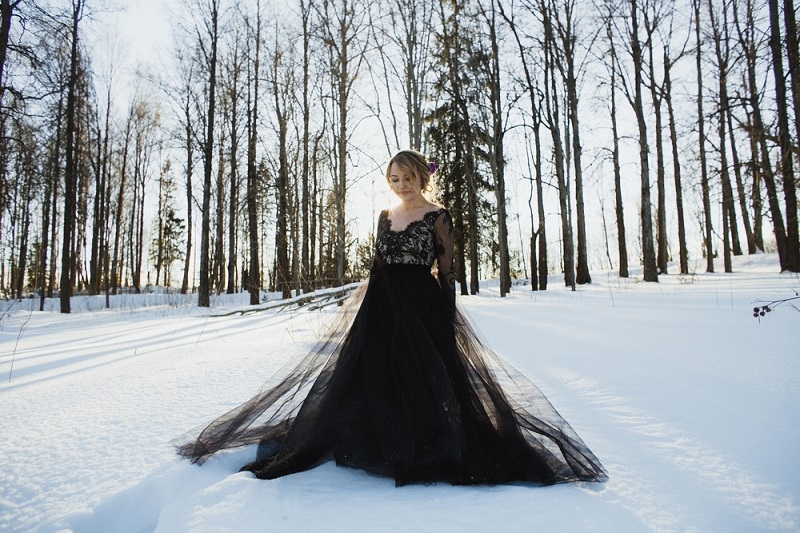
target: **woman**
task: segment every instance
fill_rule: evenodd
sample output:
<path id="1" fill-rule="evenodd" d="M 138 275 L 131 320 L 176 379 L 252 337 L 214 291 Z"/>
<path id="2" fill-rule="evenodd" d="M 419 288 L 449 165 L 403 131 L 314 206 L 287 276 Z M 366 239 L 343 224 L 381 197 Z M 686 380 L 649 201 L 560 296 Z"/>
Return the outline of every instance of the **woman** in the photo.
<path id="1" fill-rule="evenodd" d="M 256 397 L 211 423 L 194 442 L 181 447 L 181 453 L 200 463 L 220 449 L 258 443 L 257 460 L 242 467 L 267 480 L 307 469 L 332 456 L 338 463 L 394 478 L 397 485 L 443 481 L 455 484 L 492 484 L 519 481 L 547 484 L 571 481 L 603 481 L 607 476 L 598 460 L 534 385 L 504 363 L 480 339 L 456 307 L 452 221 L 449 211 L 425 198 L 435 166 L 414 150 L 396 153 L 387 166 L 386 180 L 402 203 L 379 214 L 375 257 L 369 282 L 358 290 L 340 313 L 338 325 L 301 362 L 268 383 Z M 436 277 L 430 272 L 436 262 Z"/>

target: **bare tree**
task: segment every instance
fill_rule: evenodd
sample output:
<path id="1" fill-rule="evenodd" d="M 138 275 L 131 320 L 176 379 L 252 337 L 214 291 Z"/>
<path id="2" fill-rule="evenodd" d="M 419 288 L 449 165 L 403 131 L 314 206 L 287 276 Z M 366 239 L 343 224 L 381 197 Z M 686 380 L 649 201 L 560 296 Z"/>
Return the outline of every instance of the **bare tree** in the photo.
<path id="1" fill-rule="evenodd" d="M 13 1 L 7 0 L 1 0 L 0 3 L 0 106 L 2 106 L 6 89 L 6 78 L 5 74 L 6 68 L 6 61 L 8 53 L 12 22 L 14 16 L 14 12 L 23 0 L 17 0 Z"/>
<path id="2" fill-rule="evenodd" d="M 551 3 L 544 0 L 538 3 L 539 15 L 544 27 L 543 55 L 544 59 L 544 121 L 551 134 L 554 167 L 559 198 L 560 215 L 561 221 L 564 278 L 565 286 L 575 288 L 575 254 L 571 220 L 570 196 L 565 169 L 566 162 L 560 125 L 561 117 L 556 79 L 557 73 L 556 65 L 559 60 L 556 49 L 555 32 L 551 22 L 553 16 Z"/>
<path id="3" fill-rule="evenodd" d="M 767 193 L 767 197 L 777 248 L 781 270 L 786 270 L 788 266 L 786 230 L 779 200 L 774 172 L 770 159 L 770 150 L 767 144 L 767 134 L 762 116 L 757 77 L 757 58 L 758 48 L 757 39 L 758 31 L 755 24 L 754 5 L 753 0 L 746 0 L 744 4 L 744 20 L 739 20 L 738 3 L 733 2 L 733 15 L 738 37 L 738 43 L 745 61 L 746 81 L 745 100 L 748 104 L 751 124 L 748 128 L 755 160 L 759 160 L 753 166 L 754 180 L 762 179 Z M 755 190 L 754 197 L 758 194 Z"/>
<path id="4" fill-rule="evenodd" d="M 145 94 L 138 99 L 133 110 L 132 149 L 132 193 L 130 197 L 132 201 L 129 216 L 129 223 L 127 227 L 130 233 L 126 237 L 131 284 L 136 293 L 141 292 L 141 283 L 145 244 L 144 231 L 145 209 L 147 185 L 152 167 L 154 156 L 160 142 L 158 138 L 160 134 L 160 115 L 149 96 Z"/>
<path id="5" fill-rule="evenodd" d="M 70 37 L 71 41 L 70 64 L 70 74 L 67 85 L 66 126 L 65 142 L 66 158 L 64 180 L 64 204 L 63 219 L 61 275 L 60 288 L 60 309 L 62 313 L 71 313 L 71 298 L 74 282 L 72 277 L 74 257 L 73 252 L 73 241 L 76 225 L 77 182 L 76 125 L 77 120 L 76 105 L 78 86 L 79 44 L 79 24 L 83 16 L 84 0 L 72 0 Z"/>
<path id="6" fill-rule="evenodd" d="M 220 33 L 219 29 L 220 15 L 220 0 L 209 0 L 205 6 L 197 5 L 198 11 L 203 12 L 202 28 L 198 20 L 195 29 L 197 40 L 208 76 L 207 89 L 206 133 L 203 143 L 203 155 L 204 160 L 201 236 L 199 280 L 198 295 L 198 305 L 202 307 L 210 307 L 210 283 L 209 260 L 210 228 L 210 203 L 211 199 L 215 121 L 217 77 L 217 52 Z"/>
<path id="7" fill-rule="evenodd" d="M 52 297 L 53 293 L 56 267 L 55 254 L 57 250 L 56 237 L 58 214 L 58 192 L 62 170 L 61 159 L 61 151 L 63 139 L 63 126 L 65 110 L 66 87 L 63 78 L 66 74 L 65 69 L 60 68 L 60 61 L 56 61 L 55 71 L 49 84 L 55 85 L 55 92 L 58 96 L 56 102 L 51 109 L 50 127 L 51 135 L 49 141 L 44 193 L 42 200 L 42 216 L 41 220 L 42 230 L 40 274 L 41 286 L 39 310 L 44 311 L 45 297 Z M 38 74 L 42 74 L 48 69 L 40 69 Z M 48 261 L 48 253 L 52 254 Z M 49 272 L 47 266 L 50 265 Z"/>
<path id="8" fill-rule="evenodd" d="M 675 57 L 671 57 L 670 42 L 673 35 L 673 25 L 674 17 L 671 17 L 668 32 L 662 41 L 663 51 L 663 68 L 664 72 L 663 85 L 663 96 L 667 106 L 673 165 L 673 176 L 675 191 L 676 212 L 678 227 L 679 261 L 680 273 L 684 275 L 688 274 L 688 251 L 686 237 L 682 176 L 677 130 L 677 121 L 673 103 L 673 94 L 671 73 L 674 66 L 686 53 L 689 34 L 687 33 L 686 40 Z"/>
<path id="9" fill-rule="evenodd" d="M 216 177 L 212 197 L 214 222 L 213 227 L 214 233 L 211 241 L 209 274 L 211 290 L 218 295 L 224 291 L 227 270 L 225 266 L 225 220 L 227 195 L 226 194 L 226 178 L 228 174 L 229 161 L 226 157 L 224 137 L 216 143 L 217 155 Z M 219 129 L 224 132 L 229 126 L 230 116 L 228 95 L 221 91 L 217 104 L 217 110 L 220 111 Z"/>
<path id="10" fill-rule="evenodd" d="M 441 0 L 436 7 L 437 20 L 434 25 L 442 30 L 436 33 L 433 55 L 436 61 L 431 67 L 436 76 L 432 79 L 434 90 L 433 95 L 434 107 L 424 118 L 430 124 L 427 130 L 429 153 L 439 161 L 449 162 L 436 170 L 440 196 L 450 210 L 453 220 L 456 276 L 461 288 L 462 296 L 479 291 L 477 271 L 477 249 L 473 245 L 472 235 L 477 236 L 477 230 L 470 224 L 473 216 L 477 217 L 474 200 L 469 193 L 474 190 L 473 185 L 474 154 L 465 146 L 472 130 L 464 115 L 470 112 L 467 103 L 463 101 L 467 77 L 463 73 L 465 56 L 463 40 L 466 32 L 462 27 L 464 5 Z M 469 285 L 467 281 L 467 266 L 470 268 Z"/>
<path id="11" fill-rule="evenodd" d="M 634 76 L 634 98 L 633 105 L 637 120 L 640 163 L 641 189 L 641 211 L 640 215 L 642 236 L 643 272 L 644 281 L 658 282 L 658 272 L 653 241 L 650 188 L 649 151 L 647 129 L 642 96 L 644 61 L 639 34 L 639 10 L 638 0 L 629 0 L 630 14 L 630 49 L 633 62 Z"/>
<path id="12" fill-rule="evenodd" d="M 244 66 L 245 58 L 242 50 L 244 35 L 238 30 L 238 26 L 234 26 L 231 38 L 228 54 L 224 63 L 225 72 L 222 81 L 222 86 L 227 96 L 229 118 L 228 122 L 229 128 L 227 134 L 229 145 L 229 152 L 228 236 L 227 279 L 226 294 L 233 294 L 236 289 L 237 265 L 237 249 L 239 198 L 239 150 L 241 133 L 240 118 L 241 111 L 240 102 L 243 98 L 242 78 L 244 73 Z"/>
<path id="13" fill-rule="evenodd" d="M 658 273 L 667 274 L 668 252 L 666 218 L 666 187 L 665 164 L 663 133 L 664 132 L 662 107 L 663 101 L 663 94 L 660 84 L 656 81 L 654 51 L 656 44 L 655 34 L 663 23 L 664 18 L 668 17 L 667 6 L 659 0 L 651 0 L 646 2 L 642 9 L 644 31 L 645 37 L 645 47 L 648 55 L 647 64 L 650 91 L 653 107 L 655 122 L 656 172 L 657 203 L 656 216 L 656 241 L 657 245 L 656 262 Z"/>
<path id="14" fill-rule="evenodd" d="M 290 101 L 293 96 L 294 77 L 290 66 L 284 63 L 286 51 L 282 46 L 280 33 L 276 29 L 273 53 L 270 63 L 271 67 L 269 72 L 272 94 L 272 115 L 277 136 L 278 150 L 278 160 L 275 174 L 276 214 L 276 267 L 275 274 L 277 287 L 285 299 L 291 297 L 291 274 L 289 260 L 289 234 L 291 223 L 292 188 L 290 182 L 288 152 L 290 113 Z"/>
<path id="15" fill-rule="evenodd" d="M 796 19 L 796 13 L 794 5 L 794 0 L 783 0 L 784 10 L 783 8 L 785 29 L 788 67 L 791 78 L 791 89 L 794 114 L 796 142 L 800 142 L 800 53 L 798 41 L 798 29 Z"/>
<path id="16" fill-rule="evenodd" d="M 115 61 L 110 60 L 106 71 L 105 90 L 105 106 L 104 115 L 101 120 L 99 104 L 96 108 L 96 117 L 95 124 L 97 141 L 94 166 L 95 182 L 95 190 L 93 206 L 92 235 L 90 263 L 90 293 L 95 294 L 99 293 L 104 273 L 107 271 L 108 255 L 108 231 L 110 202 L 108 196 L 110 192 L 110 170 L 112 90 L 115 73 Z"/>
<path id="17" fill-rule="evenodd" d="M 714 272 L 713 227 L 712 223 L 710 197 L 710 190 L 706 157 L 705 117 L 703 107 L 703 83 L 702 60 L 702 48 L 700 18 L 700 0 L 692 0 L 694 18 L 696 49 L 695 57 L 696 61 L 697 85 L 698 132 L 699 138 L 699 153 L 701 169 L 701 182 L 705 236 L 704 240 L 706 259 L 706 272 Z"/>
<path id="18" fill-rule="evenodd" d="M 518 26 L 514 18 L 514 12 L 508 14 L 499 0 L 498 7 L 502 16 L 513 33 L 523 70 L 524 76 L 524 86 L 530 100 L 533 133 L 534 139 L 534 169 L 535 179 L 531 179 L 531 194 L 533 194 L 533 184 L 535 180 L 537 197 L 537 216 L 535 218 L 530 197 L 529 204 L 531 220 L 531 241 L 530 245 L 531 263 L 531 290 L 547 290 L 548 263 L 545 215 L 543 191 L 541 133 L 542 119 L 542 99 L 543 95 L 537 83 L 534 82 L 525 48 L 523 45 Z M 526 152 L 530 152 L 528 144 L 526 141 Z M 535 228 L 535 220 L 538 220 L 538 227 Z"/>
<path id="19" fill-rule="evenodd" d="M 334 177 L 334 188 L 336 207 L 336 277 L 340 285 L 344 283 L 347 251 L 346 204 L 348 181 L 347 173 L 349 165 L 348 143 L 352 130 L 350 115 L 352 105 L 354 86 L 358 78 L 358 74 L 366 57 L 367 40 L 361 38 L 366 25 L 369 21 L 369 7 L 361 0 L 323 0 L 318 13 L 321 25 L 322 40 L 327 52 L 328 72 L 331 77 L 331 97 L 334 104 L 334 124 L 333 134 L 336 153 Z"/>
<path id="20" fill-rule="evenodd" d="M 569 120 L 571 137 L 571 147 L 575 177 L 575 199 L 577 239 L 576 283 L 581 284 L 591 283 L 588 260 L 585 223 L 584 193 L 582 159 L 582 146 L 580 134 L 578 84 L 581 67 L 577 52 L 580 39 L 578 24 L 581 6 L 574 0 L 563 0 L 553 3 L 552 11 L 555 31 L 558 38 L 553 44 L 557 47 L 557 55 L 562 59 L 555 62 L 560 71 L 566 90 L 566 112 Z"/>
<path id="21" fill-rule="evenodd" d="M 496 14 L 497 9 L 494 0 L 492 0 L 490 9 L 488 13 L 482 5 L 480 8 L 489 33 L 489 50 L 484 66 L 489 89 L 490 113 L 491 125 L 489 131 L 488 153 L 490 166 L 494 179 L 494 188 L 497 217 L 497 240 L 499 260 L 500 296 L 504 297 L 511 289 L 511 280 L 509 260 L 506 199 L 504 141 L 505 134 L 504 111 L 502 100 L 502 87 L 499 58 L 500 54 L 497 31 Z"/>
<path id="22" fill-rule="evenodd" d="M 729 104 L 726 109 L 725 118 L 727 120 L 733 168 L 740 209 L 742 214 L 742 220 L 745 231 L 749 254 L 755 254 L 757 248 L 755 236 L 753 232 L 747 205 L 747 197 L 742 176 L 742 166 L 737 145 L 733 119 L 732 103 L 729 99 Z M 737 244 L 737 240 L 734 240 L 734 244 Z M 757 190 L 755 194 L 760 194 Z M 740 248 L 739 253 L 742 253 Z"/>
<path id="23" fill-rule="evenodd" d="M 302 152 L 301 177 L 302 186 L 301 199 L 301 270 L 300 274 L 302 287 L 304 292 L 310 292 L 313 288 L 314 282 L 313 253 L 315 237 L 315 233 L 312 227 L 314 223 L 314 212 L 311 207 L 310 158 L 310 128 L 311 108 L 309 94 L 311 79 L 310 47 L 311 35 L 311 9 L 306 0 L 300 0 L 300 11 L 302 31 L 302 95 L 301 110 L 303 126 L 301 144 L 300 148 Z"/>
<path id="24" fill-rule="evenodd" d="M 248 70 L 247 155 L 246 197 L 249 245 L 248 278 L 246 284 L 250 296 L 249 303 L 253 306 L 259 302 L 261 284 L 259 246 L 258 217 L 258 175 L 256 165 L 256 151 L 258 139 L 258 114 L 260 67 L 261 35 L 262 18 L 260 1 L 257 0 L 254 26 L 247 20 L 251 45 L 249 49 Z"/>
<path id="25" fill-rule="evenodd" d="M 727 35 L 723 36 L 723 27 L 727 27 L 727 10 L 723 4 L 722 11 L 723 21 L 719 25 L 714 11 L 713 0 L 708 0 L 709 17 L 714 45 L 716 63 L 718 70 L 718 82 L 719 86 L 717 107 L 720 163 L 720 180 L 722 191 L 723 245 L 723 260 L 725 272 L 732 272 L 731 245 L 731 239 L 738 243 L 737 223 L 728 167 L 727 150 L 726 114 L 729 106 L 727 91 L 727 79 L 729 66 L 729 52 L 727 44 Z"/>
<path id="26" fill-rule="evenodd" d="M 625 278 L 629 277 L 626 232 L 624 216 L 624 207 L 622 195 L 622 181 L 620 161 L 619 133 L 617 119 L 617 103 L 616 94 L 617 90 L 618 62 L 612 20 L 615 14 L 614 6 L 608 1 L 605 6 L 608 11 L 606 18 L 606 35 L 609 46 L 609 58 L 610 62 L 609 73 L 611 78 L 609 83 L 611 102 L 610 114 L 612 129 L 612 163 L 614 171 L 615 208 L 617 230 L 619 265 L 619 276 Z"/>
<path id="27" fill-rule="evenodd" d="M 10 290 L 11 298 L 22 300 L 25 287 L 24 281 L 27 269 L 28 251 L 30 244 L 30 228 L 32 220 L 32 206 L 35 190 L 39 184 L 39 170 L 36 163 L 38 154 L 38 147 L 34 137 L 34 131 L 31 124 L 26 121 L 15 121 L 11 134 L 15 141 L 15 148 L 12 154 L 5 154 L 11 161 L 11 174 L 14 178 L 10 182 L 9 201 L 10 205 L 11 247 L 11 269 Z"/>
<path id="28" fill-rule="evenodd" d="M 798 232 L 798 209 L 794 171 L 794 161 L 791 137 L 789 129 L 788 112 L 783 102 L 788 102 L 786 91 L 786 81 L 783 68 L 782 37 L 777 0 L 768 0 L 770 19 L 770 36 L 769 43 L 772 54 L 772 66 L 774 81 L 780 152 L 779 168 L 781 172 L 784 192 L 786 219 L 786 270 L 793 272 L 800 272 L 800 236 Z M 795 49 L 793 53 L 796 57 L 796 41 L 797 37 L 795 32 Z M 799 76 L 796 72 L 792 76 Z"/>
<path id="29" fill-rule="evenodd" d="M 193 180 L 195 159 L 196 121 L 194 114 L 195 97 L 194 88 L 196 81 L 196 65 L 187 54 L 187 49 L 179 49 L 177 56 L 177 61 L 179 76 L 174 93 L 180 121 L 178 136 L 180 140 L 181 147 L 184 152 L 184 179 L 186 206 L 186 239 L 184 255 L 184 264 L 180 292 L 185 295 L 189 289 L 189 281 L 192 246 L 194 201 L 193 192 Z"/>
<path id="30" fill-rule="evenodd" d="M 421 2 L 410 0 L 390 0 L 383 24 L 375 24 L 378 33 L 376 37 L 381 69 L 378 73 L 384 85 L 385 97 L 388 101 L 388 108 L 384 114 L 390 116 L 392 133 L 390 141 L 388 134 L 384 134 L 388 153 L 394 152 L 394 147 L 401 146 L 399 130 L 405 128 L 407 132 L 406 142 L 408 147 L 420 150 L 424 149 L 424 107 L 430 92 L 429 76 L 431 59 L 432 37 L 432 20 L 434 13 L 434 1 Z M 401 99 L 401 106 L 395 106 L 393 101 L 394 95 L 399 91 Z M 378 119 L 383 122 L 381 114 L 376 113 Z M 397 107 L 403 114 L 395 113 Z"/>

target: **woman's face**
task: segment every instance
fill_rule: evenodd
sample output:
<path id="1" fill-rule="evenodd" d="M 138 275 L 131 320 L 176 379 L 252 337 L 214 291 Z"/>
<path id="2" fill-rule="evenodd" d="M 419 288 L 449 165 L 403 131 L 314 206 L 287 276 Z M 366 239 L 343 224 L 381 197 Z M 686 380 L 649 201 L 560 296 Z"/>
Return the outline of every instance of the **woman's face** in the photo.
<path id="1" fill-rule="evenodd" d="M 419 177 L 412 174 L 395 163 L 393 163 L 390 172 L 389 183 L 392 190 L 402 201 L 406 202 L 413 201 L 421 192 L 421 181 Z"/>

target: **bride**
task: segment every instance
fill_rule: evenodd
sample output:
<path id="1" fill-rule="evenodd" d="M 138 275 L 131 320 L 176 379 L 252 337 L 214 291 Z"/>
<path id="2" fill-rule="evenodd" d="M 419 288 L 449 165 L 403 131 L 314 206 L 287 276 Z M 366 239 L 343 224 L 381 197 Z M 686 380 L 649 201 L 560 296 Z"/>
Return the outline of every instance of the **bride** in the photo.
<path id="1" fill-rule="evenodd" d="M 212 422 L 195 440 L 180 447 L 179 453 L 200 464 L 218 450 L 258 443 L 257 459 L 242 468 L 265 480 L 306 470 L 325 460 L 393 478 L 398 486 L 412 483 L 493 484 L 521 481 L 542 484 L 576 481 L 604 481 L 607 477 L 600 462 L 534 384 L 501 360 L 480 338 L 456 306 L 452 220 L 449 211 L 425 198 L 435 166 L 414 150 L 398 152 L 387 164 L 386 180 L 401 201 L 398 206 L 379 214 L 374 261 L 369 280 L 348 299 L 330 332 L 294 367 L 271 378 L 255 397 Z"/>

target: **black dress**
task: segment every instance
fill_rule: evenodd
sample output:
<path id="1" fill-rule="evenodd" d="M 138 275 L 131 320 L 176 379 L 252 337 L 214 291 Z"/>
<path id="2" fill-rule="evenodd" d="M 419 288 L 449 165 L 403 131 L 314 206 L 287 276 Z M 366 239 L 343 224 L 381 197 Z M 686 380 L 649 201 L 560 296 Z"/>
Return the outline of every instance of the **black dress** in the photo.
<path id="1" fill-rule="evenodd" d="M 328 334 L 300 362 L 296 361 L 272 378 L 254 398 L 211 423 L 194 442 L 180 446 L 180 453 L 199 463 L 221 449 L 259 443 L 256 461 L 242 467 L 267 480 L 304 470 L 332 457 L 338 463 L 394 478 L 397 485 L 443 481 L 455 484 L 493 484 L 518 481 L 546 484 L 571 481 L 605 481 L 603 466 L 534 384 L 502 361 L 479 337 L 455 306 L 452 221 L 448 210 L 437 209 L 395 232 L 385 210 L 379 217 L 374 265 L 368 282 L 351 295 Z M 431 272 L 435 261 L 438 267 L 436 278 Z"/>

